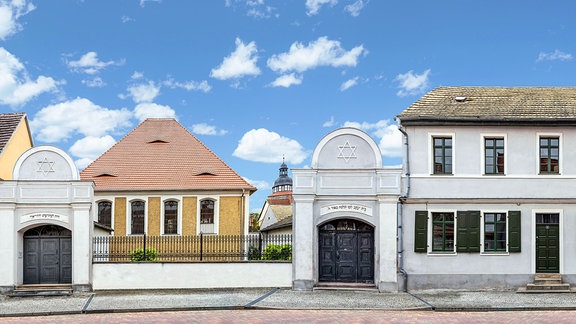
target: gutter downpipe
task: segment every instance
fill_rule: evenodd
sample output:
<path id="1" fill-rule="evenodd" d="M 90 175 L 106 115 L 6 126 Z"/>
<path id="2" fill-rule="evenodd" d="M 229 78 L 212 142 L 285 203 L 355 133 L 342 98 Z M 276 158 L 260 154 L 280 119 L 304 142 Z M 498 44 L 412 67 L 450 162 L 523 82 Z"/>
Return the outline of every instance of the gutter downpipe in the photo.
<path id="1" fill-rule="evenodd" d="M 398 265 L 399 271 L 403 277 L 403 292 L 408 292 L 408 274 L 403 267 L 404 263 L 403 246 L 403 204 L 410 193 L 410 177 L 409 150 L 408 135 L 404 128 L 399 123 L 398 130 L 402 133 L 404 137 L 404 141 L 405 153 L 403 166 L 404 168 L 406 179 L 406 190 L 404 195 L 400 197 L 397 206 L 397 222 L 398 226 L 397 233 Z"/>

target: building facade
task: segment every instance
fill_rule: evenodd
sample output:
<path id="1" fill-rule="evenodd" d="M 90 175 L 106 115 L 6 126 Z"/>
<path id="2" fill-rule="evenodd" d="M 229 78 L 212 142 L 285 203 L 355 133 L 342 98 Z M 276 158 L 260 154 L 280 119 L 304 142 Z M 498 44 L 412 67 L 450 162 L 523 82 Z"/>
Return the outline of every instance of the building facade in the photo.
<path id="1" fill-rule="evenodd" d="M 81 181 L 78 171 L 71 158 L 64 151 L 52 146 L 38 146 L 25 151 L 16 162 L 11 180 L 0 181 L 0 270 L 0 291 L 11 291 L 21 286 L 30 285 L 67 285 L 75 290 L 86 291 L 91 289 L 91 252 L 93 183 L 89 181 Z"/>
<path id="2" fill-rule="evenodd" d="M 5 114 L 0 114 L 0 180 L 11 180 L 12 178 L 14 166 L 18 158 L 27 150 L 33 147 L 33 142 L 28 123 L 27 117 L 25 113 L 7 113 Z"/>
<path id="3" fill-rule="evenodd" d="M 576 144 L 576 88 L 501 88 L 479 87 L 441 87 L 430 92 L 417 101 L 398 116 L 405 142 L 404 164 L 405 186 L 402 199 L 402 225 L 399 234 L 403 245 L 399 260 L 399 271 L 407 275 L 403 283 L 410 289 L 438 289 L 517 288 L 531 282 L 536 274 L 545 273 L 560 274 L 565 283 L 576 283 L 576 241 L 572 232 L 576 225 L 576 154 L 572 149 Z"/>
<path id="4" fill-rule="evenodd" d="M 400 193 L 401 168 L 382 168 L 382 156 L 378 146 L 369 135 L 355 128 L 340 128 L 326 135 L 315 148 L 310 169 L 293 169 L 293 288 L 299 290 L 309 290 L 319 285 L 364 284 L 377 287 L 381 291 L 397 291 L 396 247 L 397 204 Z"/>
<path id="5" fill-rule="evenodd" d="M 249 197 L 257 189 L 248 183 L 174 119 L 147 119 L 81 172 L 81 179 L 95 181 L 95 201 L 97 212 L 96 221 L 101 225 L 112 230 L 114 236 L 141 235 L 193 235 L 204 234 L 239 235 L 248 233 L 249 223 Z"/>

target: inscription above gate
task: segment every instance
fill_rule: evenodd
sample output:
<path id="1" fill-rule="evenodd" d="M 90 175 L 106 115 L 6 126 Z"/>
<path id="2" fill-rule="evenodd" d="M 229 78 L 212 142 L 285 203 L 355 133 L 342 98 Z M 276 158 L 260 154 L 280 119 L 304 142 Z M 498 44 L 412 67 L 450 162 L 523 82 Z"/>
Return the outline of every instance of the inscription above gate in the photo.
<path id="1" fill-rule="evenodd" d="M 20 223 L 23 223 L 36 220 L 55 220 L 67 223 L 69 222 L 69 218 L 68 216 L 51 213 L 33 213 L 35 214 L 30 214 L 21 216 L 20 219 Z"/>
<path id="2" fill-rule="evenodd" d="M 321 206 L 320 215 L 324 215 L 330 213 L 342 211 L 347 212 L 355 212 L 363 214 L 370 216 L 372 216 L 372 208 L 361 205 L 353 204 L 333 204 L 335 205 L 330 205 L 322 207 Z"/>

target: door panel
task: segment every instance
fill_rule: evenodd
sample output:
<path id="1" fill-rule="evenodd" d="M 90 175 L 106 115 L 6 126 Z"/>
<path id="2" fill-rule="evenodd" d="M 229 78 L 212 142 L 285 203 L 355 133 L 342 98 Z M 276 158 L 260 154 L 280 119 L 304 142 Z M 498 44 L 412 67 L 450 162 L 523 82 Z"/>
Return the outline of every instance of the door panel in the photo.
<path id="1" fill-rule="evenodd" d="M 23 246 L 24 244 L 23 281 L 24 284 L 51 284 L 72 283 L 72 243 L 70 231 L 58 226 L 49 225 L 31 229 L 24 234 Z"/>
<path id="2" fill-rule="evenodd" d="M 373 282 L 374 278 L 374 255 L 373 228 L 366 224 L 351 220 L 342 220 L 329 223 L 319 229 L 319 281 L 330 282 Z M 339 222 L 345 226 L 338 226 Z"/>
<path id="3" fill-rule="evenodd" d="M 536 272 L 541 273 L 559 273 L 560 269 L 559 264 L 559 224 L 536 224 Z"/>

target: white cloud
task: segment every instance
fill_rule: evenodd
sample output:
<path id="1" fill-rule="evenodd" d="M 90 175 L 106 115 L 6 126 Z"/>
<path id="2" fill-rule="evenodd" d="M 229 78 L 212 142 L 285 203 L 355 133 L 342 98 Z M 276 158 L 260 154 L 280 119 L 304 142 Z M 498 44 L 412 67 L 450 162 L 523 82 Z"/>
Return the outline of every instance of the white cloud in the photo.
<path id="1" fill-rule="evenodd" d="M 246 178 L 243 179 L 245 180 L 253 186 L 257 188 L 259 190 L 266 190 L 271 188 L 270 184 L 267 182 L 263 180 L 254 180 Z"/>
<path id="2" fill-rule="evenodd" d="M 21 25 L 17 21 L 20 17 L 27 14 L 35 9 L 35 6 L 31 3 L 29 3 L 25 0 L 16 0 L 8 1 L 4 0 L 0 2 L 0 40 L 5 40 L 7 37 L 12 35 L 21 30 Z"/>
<path id="3" fill-rule="evenodd" d="M 156 86 L 153 81 L 149 81 L 147 84 L 145 83 L 131 86 L 127 89 L 134 102 L 139 103 L 147 102 L 151 102 L 159 95 L 160 91 L 160 86 Z"/>
<path id="4" fill-rule="evenodd" d="M 141 121 L 145 120 L 147 118 L 176 118 L 176 113 L 171 107 L 167 106 L 161 105 L 154 103 L 144 102 L 146 103 L 141 103 L 136 106 L 134 110 L 134 116 Z"/>
<path id="5" fill-rule="evenodd" d="M 340 91 L 345 91 L 351 88 L 352 87 L 357 85 L 358 81 L 358 77 L 354 77 L 356 78 L 350 79 L 341 84 L 340 89 Z"/>
<path id="6" fill-rule="evenodd" d="M 368 1 L 358 0 L 353 3 L 348 5 L 346 5 L 344 10 L 348 12 L 351 16 L 356 17 L 360 15 L 360 11 L 367 5 Z"/>
<path id="7" fill-rule="evenodd" d="M 42 108 L 34 117 L 30 124 L 32 131 L 39 140 L 52 143 L 67 139 L 74 134 L 78 134 L 86 136 L 101 137 L 111 132 L 115 132 L 122 128 L 131 126 L 129 121 L 133 114 L 127 109 L 112 110 L 99 106 L 84 98 L 77 98 L 72 100 L 49 106 Z"/>
<path id="8" fill-rule="evenodd" d="M 104 87 L 106 84 L 101 77 L 95 77 L 91 79 L 86 79 L 81 81 L 83 84 L 89 87 L 96 88 Z"/>
<path id="9" fill-rule="evenodd" d="M 335 124 L 335 120 L 334 116 L 331 116 L 329 121 L 324 122 L 322 126 L 323 127 L 333 127 Z"/>
<path id="10" fill-rule="evenodd" d="M 83 169 L 107 150 L 116 143 L 113 137 L 109 135 L 106 135 L 101 137 L 88 136 L 81 139 L 77 141 L 70 147 L 69 152 L 74 156 L 78 158 L 75 162 L 78 168 Z"/>
<path id="11" fill-rule="evenodd" d="M 280 136 L 279 134 L 262 128 L 258 129 L 253 129 L 244 134 L 232 155 L 246 160 L 258 162 L 276 163 L 281 162 L 284 156 L 286 161 L 293 164 L 300 164 L 307 158 L 309 152 L 304 151 L 303 147 L 295 140 Z"/>
<path id="12" fill-rule="evenodd" d="M 537 62 L 544 61 L 569 61 L 573 59 L 573 55 L 572 54 L 563 52 L 557 49 L 553 52 L 540 52 L 537 59 Z"/>
<path id="13" fill-rule="evenodd" d="M 210 92 L 212 88 L 208 83 L 206 80 L 204 80 L 200 82 L 193 81 L 183 82 L 179 82 L 172 80 L 174 79 L 169 79 L 165 81 L 164 80 L 163 84 L 168 87 L 173 89 L 175 88 L 179 88 L 184 89 L 188 91 L 201 91 L 205 93 L 206 93 Z"/>
<path id="14" fill-rule="evenodd" d="M 145 76 L 144 75 L 142 72 L 135 71 L 130 78 L 134 80 L 141 79 Z"/>
<path id="15" fill-rule="evenodd" d="M 392 157 L 398 157 L 402 156 L 402 135 L 397 126 L 389 123 L 389 120 L 381 120 L 375 123 L 360 122 L 352 122 L 348 121 L 344 123 L 343 127 L 354 127 L 362 130 L 370 134 L 379 140 L 379 147 L 383 156 Z"/>
<path id="16" fill-rule="evenodd" d="M 394 79 L 400 82 L 399 88 L 401 89 L 397 93 L 397 95 L 402 97 L 410 95 L 417 95 L 423 93 L 428 88 L 429 84 L 429 76 L 431 71 L 432 70 L 428 69 L 421 74 L 415 74 L 412 70 L 404 74 L 400 74 Z"/>
<path id="17" fill-rule="evenodd" d="M 123 15 L 121 18 L 122 23 L 134 22 L 135 20 L 135 19 L 130 17 L 130 16 Z"/>
<path id="18" fill-rule="evenodd" d="M 325 5 L 335 6 L 338 2 L 338 0 L 306 0 L 306 6 L 307 12 L 305 13 L 310 16 L 318 14 L 319 11 L 322 6 Z"/>
<path id="19" fill-rule="evenodd" d="M 192 125 L 192 132 L 196 134 L 203 135 L 215 135 L 220 136 L 224 135 L 228 133 L 228 131 L 221 129 L 217 129 L 217 127 L 212 125 L 210 125 L 203 123 L 199 123 L 201 124 L 196 124 Z"/>
<path id="20" fill-rule="evenodd" d="M 50 77 L 40 76 L 35 80 L 31 80 L 28 76 L 23 64 L 13 55 L 0 46 L 0 104 L 6 105 L 17 106 L 24 104 L 33 98 L 45 92 L 54 91 L 59 83 Z"/>
<path id="21" fill-rule="evenodd" d="M 237 79 L 246 76 L 255 76 L 260 74 L 261 72 L 256 63 L 258 59 L 256 43 L 253 41 L 246 45 L 239 38 L 235 38 L 236 50 L 228 56 L 224 58 L 222 63 L 216 68 L 211 70 L 210 76 L 220 80 Z"/>
<path id="22" fill-rule="evenodd" d="M 80 58 L 76 61 L 71 61 L 67 62 L 67 66 L 72 70 L 76 72 L 85 73 L 90 75 L 99 73 L 101 70 L 110 65 L 116 64 L 120 65 L 124 63 L 122 62 L 118 63 L 114 61 L 110 61 L 104 62 L 99 60 L 96 52 L 89 52 L 85 54 Z"/>
<path id="23" fill-rule="evenodd" d="M 307 70 L 321 66 L 342 67 L 353 67 L 357 65 L 359 56 L 365 51 L 362 45 L 355 47 L 349 51 L 342 48 L 339 41 L 331 40 L 324 36 L 319 38 L 315 41 L 309 43 L 307 46 L 298 42 L 291 44 L 289 52 L 274 55 L 268 59 L 267 64 L 269 68 L 276 72 L 283 73 L 290 71 L 296 71 L 301 73 Z"/>
<path id="24" fill-rule="evenodd" d="M 141 7 L 145 7 L 146 3 L 149 2 L 160 3 L 163 1 L 161 0 L 140 0 L 139 3 Z"/>
<path id="25" fill-rule="evenodd" d="M 304 76 L 298 75 L 294 74 L 296 73 L 292 73 L 290 74 L 282 75 L 270 84 L 273 87 L 283 87 L 287 88 L 293 85 L 298 85 L 302 83 L 303 77 Z"/>

